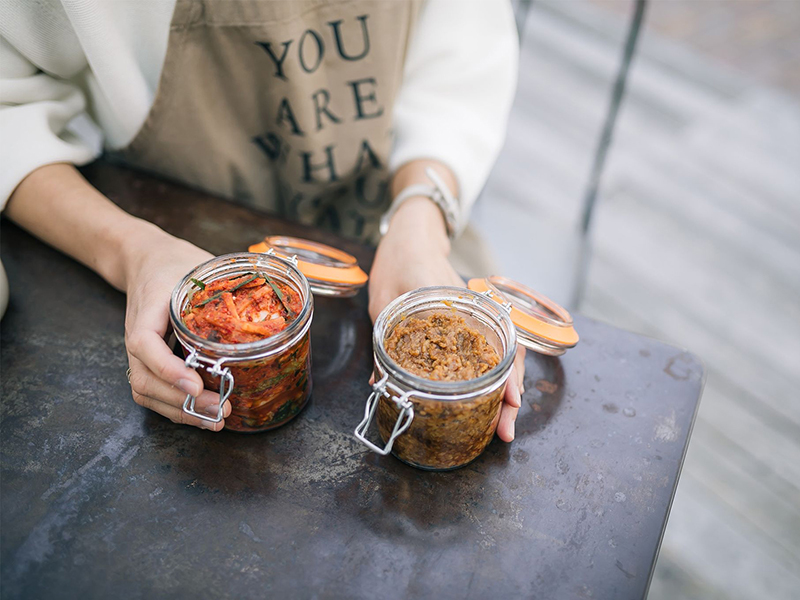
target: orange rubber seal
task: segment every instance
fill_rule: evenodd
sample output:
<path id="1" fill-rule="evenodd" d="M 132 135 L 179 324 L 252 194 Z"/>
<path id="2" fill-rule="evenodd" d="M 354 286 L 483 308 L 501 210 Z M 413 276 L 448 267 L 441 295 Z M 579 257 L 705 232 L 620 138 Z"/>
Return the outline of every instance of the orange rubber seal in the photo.
<path id="1" fill-rule="evenodd" d="M 556 303 L 525 287 L 504 278 L 497 278 L 507 285 L 514 286 L 515 291 L 525 295 L 536 304 L 541 305 L 562 319 L 564 323 L 559 323 L 545 317 L 537 317 L 521 310 L 511 303 L 510 317 L 516 327 L 530 334 L 553 344 L 569 348 L 574 346 L 579 342 L 579 337 L 572 324 L 572 319 L 568 312 Z M 489 280 L 484 278 L 475 278 L 468 281 L 468 288 L 479 293 L 491 292 L 492 298 L 502 304 L 510 301 L 495 286 L 491 285 Z"/>
<path id="2" fill-rule="evenodd" d="M 278 257 L 289 259 L 293 255 L 297 255 L 297 267 L 308 279 L 324 282 L 357 286 L 361 286 L 368 280 L 368 276 L 358 265 L 355 257 L 338 249 L 322 244 L 305 240 L 280 236 L 272 236 L 259 243 L 249 246 L 248 251 L 256 253 L 265 253 L 272 249 Z M 320 257 L 320 262 L 313 262 L 300 257 L 316 255 Z M 286 247 L 299 250 L 297 254 L 285 249 Z"/>

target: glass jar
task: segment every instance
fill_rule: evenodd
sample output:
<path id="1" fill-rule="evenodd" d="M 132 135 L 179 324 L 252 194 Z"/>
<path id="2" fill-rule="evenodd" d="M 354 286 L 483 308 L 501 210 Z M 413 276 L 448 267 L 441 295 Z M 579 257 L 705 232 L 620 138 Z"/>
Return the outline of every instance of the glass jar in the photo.
<path id="1" fill-rule="evenodd" d="M 393 454 L 407 464 L 426 470 L 450 470 L 466 465 L 481 454 L 493 437 L 498 423 L 507 381 L 514 363 L 518 343 L 537 352 L 558 356 L 578 343 L 578 338 L 568 312 L 543 296 L 513 281 L 500 277 L 470 280 L 468 289 L 455 287 L 428 287 L 409 292 L 390 303 L 376 319 L 373 331 L 375 384 L 366 405 L 363 419 L 355 431 L 355 436 L 370 449 L 382 455 Z M 449 313 L 463 318 L 467 326 L 481 334 L 500 356 L 500 362 L 490 371 L 474 379 L 455 381 L 443 381 L 424 378 L 405 370 L 389 356 L 384 345 L 398 324 L 411 316 L 423 319 L 436 313 Z M 380 447 L 366 439 L 367 431 L 376 414 L 378 430 L 385 446 Z"/>
<path id="2" fill-rule="evenodd" d="M 232 410 L 225 424 L 226 429 L 242 432 L 260 432 L 280 426 L 295 417 L 307 403 L 312 388 L 311 373 L 310 328 L 314 312 L 313 298 L 307 279 L 291 261 L 267 254 L 240 253 L 220 256 L 198 266 L 179 283 L 173 292 L 170 305 L 170 319 L 178 340 L 185 351 L 187 366 L 198 369 L 206 388 L 221 393 L 217 416 L 211 418 L 195 411 L 194 397 L 187 395 L 184 411 L 197 417 L 218 422 L 222 419 L 222 408 L 226 399 L 230 399 Z M 265 339 L 247 343 L 233 344 L 216 342 L 200 337 L 186 327 L 181 316 L 196 288 L 192 279 L 207 283 L 217 280 L 250 274 L 256 272 L 266 272 L 273 280 L 288 286 L 298 294 L 302 303 L 302 309 L 295 319 L 282 331 Z"/>
<path id="3" fill-rule="evenodd" d="M 261 432 L 283 425 L 298 415 L 308 401 L 312 391 L 310 329 L 314 311 L 313 294 L 337 297 L 353 297 L 366 283 L 368 278 L 353 256 L 336 248 L 308 240 L 285 236 L 268 236 L 261 242 L 250 247 L 250 252 L 224 255 L 210 260 L 195 268 L 178 283 L 172 294 L 170 305 L 170 319 L 177 338 L 184 350 L 187 367 L 198 369 L 206 388 L 220 393 L 216 416 L 211 417 L 196 411 L 195 398 L 187 394 L 183 407 L 184 412 L 208 421 L 221 422 L 224 402 L 230 398 L 232 409 L 224 428 L 239 432 Z M 266 273 L 272 279 L 293 289 L 301 299 L 302 309 L 286 329 L 262 340 L 238 344 L 219 343 L 200 337 L 186 327 L 182 315 L 197 287 L 195 280 L 206 284 L 216 280 L 256 273 Z"/>
<path id="4" fill-rule="evenodd" d="M 449 470 L 465 465 L 481 454 L 492 438 L 498 422 L 505 386 L 513 364 L 517 343 L 515 328 L 507 312 L 499 305 L 482 294 L 458 287 L 430 287 L 413 291 L 399 297 L 385 308 L 376 320 L 373 331 L 375 382 L 374 390 L 368 401 L 364 419 L 356 432 L 357 437 L 375 451 L 385 455 L 391 451 L 397 458 L 416 467 L 432 470 Z M 424 318 L 443 311 L 462 317 L 469 327 L 482 334 L 501 359 L 495 368 L 478 378 L 461 381 L 440 381 L 423 378 L 401 368 L 386 352 L 384 344 L 396 326 L 409 317 Z M 385 444 L 381 449 L 368 441 L 364 435 L 376 412 L 379 433 Z"/>

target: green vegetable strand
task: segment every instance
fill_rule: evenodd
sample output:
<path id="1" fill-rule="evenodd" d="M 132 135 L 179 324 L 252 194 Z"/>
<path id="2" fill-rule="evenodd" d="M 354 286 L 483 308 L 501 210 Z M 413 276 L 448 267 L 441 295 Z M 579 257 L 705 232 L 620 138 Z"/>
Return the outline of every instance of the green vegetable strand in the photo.
<path id="1" fill-rule="evenodd" d="M 201 307 L 207 304 L 212 301 L 220 299 L 223 294 L 227 292 L 233 293 L 245 285 L 253 281 L 259 277 L 259 274 L 256 273 L 246 280 L 240 283 L 233 288 L 229 290 L 225 290 L 217 293 L 200 303 L 196 305 L 197 308 Z"/>
<path id="2" fill-rule="evenodd" d="M 264 278 L 271 287 L 277 296 L 281 304 L 286 311 L 287 315 L 291 318 L 295 317 L 294 313 L 285 302 L 283 293 L 280 290 L 270 277 L 265 273 L 259 274 Z"/>

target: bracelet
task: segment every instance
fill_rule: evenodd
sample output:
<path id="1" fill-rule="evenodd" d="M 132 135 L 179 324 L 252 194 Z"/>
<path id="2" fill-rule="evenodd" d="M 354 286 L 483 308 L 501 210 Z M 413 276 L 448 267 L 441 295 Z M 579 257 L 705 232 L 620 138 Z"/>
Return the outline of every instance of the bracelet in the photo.
<path id="1" fill-rule="evenodd" d="M 418 196 L 429 198 L 440 210 L 444 219 L 448 237 L 453 240 L 457 227 L 457 220 L 458 202 L 436 171 L 429 167 L 424 170 L 427 176 L 433 181 L 433 185 L 423 184 L 413 184 L 403 189 L 393 200 L 389 209 L 382 217 L 380 223 L 380 232 L 382 236 L 387 233 L 391 219 L 403 203 L 410 198 Z"/>

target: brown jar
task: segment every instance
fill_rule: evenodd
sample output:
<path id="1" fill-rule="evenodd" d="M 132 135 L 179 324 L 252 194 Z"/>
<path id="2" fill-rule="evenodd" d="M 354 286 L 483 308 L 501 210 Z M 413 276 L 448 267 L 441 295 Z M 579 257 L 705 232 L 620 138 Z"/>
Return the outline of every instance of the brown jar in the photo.
<path id="1" fill-rule="evenodd" d="M 356 437 L 370 449 L 382 455 L 392 454 L 409 465 L 428 470 L 450 470 L 466 465 L 480 455 L 492 439 L 498 423 L 506 384 L 513 366 L 518 344 L 541 353 L 559 355 L 578 342 L 569 313 L 548 299 L 517 283 L 501 277 L 469 281 L 469 289 L 454 287 L 426 287 L 404 294 L 388 305 L 377 318 L 373 331 L 375 384 L 368 399 L 363 419 L 354 432 Z M 455 381 L 425 379 L 402 368 L 388 354 L 385 344 L 396 326 L 409 317 L 424 319 L 436 313 L 448 313 L 463 318 L 469 327 L 482 335 L 501 359 L 498 365 L 477 378 Z M 379 434 L 385 445 L 381 447 L 369 441 L 366 436 L 371 422 L 376 415 Z"/>
<path id="2" fill-rule="evenodd" d="M 449 470 L 465 465 L 481 454 L 493 437 L 499 417 L 505 386 L 513 364 L 517 343 L 515 328 L 507 312 L 499 305 L 482 294 L 455 287 L 429 287 L 410 292 L 398 298 L 385 308 L 375 322 L 373 337 L 376 384 L 367 404 L 365 419 L 356 431 L 357 437 L 372 449 L 382 454 L 392 453 L 401 460 L 415 467 L 432 470 Z M 427 379 L 403 370 L 387 353 L 384 344 L 396 325 L 408 317 L 424 318 L 439 312 L 454 313 L 465 320 L 468 326 L 483 335 L 500 357 L 500 362 L 494 369 L 475 379 L 456 381 L 444 381 Z M 368 441 L 364 435 L 375 412 L 379 432 L 386 445 L 381 449 Z"/>

